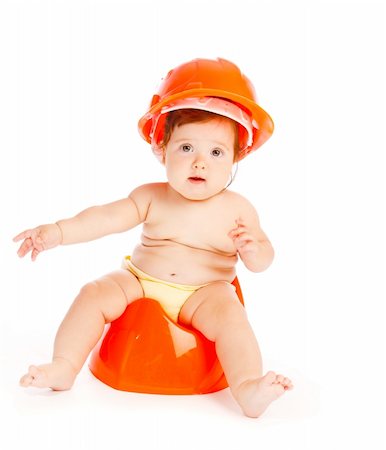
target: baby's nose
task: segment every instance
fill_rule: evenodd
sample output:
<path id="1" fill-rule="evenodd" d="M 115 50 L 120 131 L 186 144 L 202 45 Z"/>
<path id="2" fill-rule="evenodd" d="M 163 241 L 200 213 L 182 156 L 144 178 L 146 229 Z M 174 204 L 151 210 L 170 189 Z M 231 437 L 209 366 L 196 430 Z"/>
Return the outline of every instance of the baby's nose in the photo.
<path id="1" fill-rule="evenodd" d="M 206 167 L 206 165 L 204 161 L 202 160 L 198 161 L 196 161 L 193 163 L 193 167 L 196 169 L 199 169 L 204 170 Z"/>

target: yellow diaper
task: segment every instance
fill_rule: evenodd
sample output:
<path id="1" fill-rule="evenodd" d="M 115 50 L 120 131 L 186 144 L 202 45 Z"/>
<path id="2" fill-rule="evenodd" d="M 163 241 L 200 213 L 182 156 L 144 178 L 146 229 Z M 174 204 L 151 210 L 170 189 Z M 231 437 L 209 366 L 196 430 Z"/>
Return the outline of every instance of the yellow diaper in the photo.
<path id="1" fill-rule="evenodd" d="M 130 256 L 126 256 L 122 264 L 123 268 L 127 269 L 137 277 L 144 291 L 144 297 L 151 298 L 158 301 L 164 310 L 173 321 L 177 322 L 180 311 L 187 299 L 197 290 L 208 285 L 183 285 L 161 280 L 151 276 L 137 268 L 131 261 Z"/>

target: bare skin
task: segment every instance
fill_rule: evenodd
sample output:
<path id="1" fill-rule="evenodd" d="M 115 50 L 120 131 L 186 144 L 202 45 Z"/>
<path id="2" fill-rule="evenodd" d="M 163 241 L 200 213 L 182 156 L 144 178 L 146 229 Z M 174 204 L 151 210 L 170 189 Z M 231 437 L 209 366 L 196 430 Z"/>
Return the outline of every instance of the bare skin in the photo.
<path id="1" fill-rule="evenodd" d="M 208 122 L 183 125 L 175 129 L 165 151 L 165 165 L 169 182 L 144 185 L 134 190 L 127 198 L 106 205 L 89 208 L 72 218 L 34 228 L 19 234 L 14 240 L 22 242 L 18 252 L 21 258 L 30 252 L 33 260 L 43 251 L 64 244 L 90 241 L 112 233 L 123 232 L 143 223 L 142 241 L 133 252 L 132 261 L 138 268 L 157 278 L 182 284 L 196 285 L 209 284 L 195 292 L 182 307 L 179 318 L 180 323 L 192 325 L 216 344 L 217 353 L 233 395 L 246 416 L 259 417 L 270 404 L 293 386 L 288 378 L 270 371 L 263 376 L 260 350 L 244 309 L 230 284 L 235 277 L 235 267 L 238 257 L 253 273 L 265 270 L 272 262 L 273 250 L 268 238 L 261 228 L 256 210 L 243 196 L 224 189 L 231 173 L 233 158 L 234 129 L 227 120 L 212 120 Z M 136 277 L 126 270 L 120 270 L 105 276 L 83 287 L 60 326 L 55 341 L 52 363 L 31 367 L 19 382 L 23 386 L 48 387 L 55 390 L 70 389 L 89 354 L 101 337 L 105 325 L 119 317 L 130 302 L 142 297 L 142 288 Z"/>

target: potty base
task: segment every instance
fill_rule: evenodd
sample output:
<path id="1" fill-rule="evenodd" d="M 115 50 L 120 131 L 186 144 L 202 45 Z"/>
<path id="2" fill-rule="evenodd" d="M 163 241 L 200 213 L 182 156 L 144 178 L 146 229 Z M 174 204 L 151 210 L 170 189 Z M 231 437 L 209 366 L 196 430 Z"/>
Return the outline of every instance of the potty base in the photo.
<path id="1" fill-rule="evenodd" d="M 204 337 L 198 330 L 175 323 L 167 316 L 158 302 L 152 299 L 142 298 L 130 304 L 122 315 L 107 327 L 105 334 L 92 353 L 89 363 L 90 370 L 99 380 L 116 389 L 127 391 L 160 394 L 201 394 L 213 392 L 226 388 L 228 385 L 215 350 L 215 344 Z M 243 304 L 241 292 L 236 279 L 235 283 L 240 300 Z"/>

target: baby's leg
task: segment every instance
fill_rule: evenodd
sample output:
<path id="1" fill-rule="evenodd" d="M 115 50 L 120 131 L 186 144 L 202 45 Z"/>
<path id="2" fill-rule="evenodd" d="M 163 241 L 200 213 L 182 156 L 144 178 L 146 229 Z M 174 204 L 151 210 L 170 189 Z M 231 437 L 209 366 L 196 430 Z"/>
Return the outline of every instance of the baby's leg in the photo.
<path id="1" fill-rule="evenodd" d="M 257 417 L 261 415 L 270 403 L 292 387 L 291 381 L 281 375 L 277 375 L 272 371 L 263 376 L 260 350 L 252 329 L 248 321 L 244 308 L 239 301 L 233 288 L 229 283 L 217 282 L 200 289 L 190 297 L 181 310 L 179 318 L 181 322 L 192 326 L 200 331 L 210 340 L 215 342 L 217 354 L 232 393 L 246 415 L 250 417 Z"/>
<path id="2" fill-rule="evenodd" d="M 28 373 L 21 378 L 20 382 L 21 386 L 49 387 L 55 390 L 65 390 L 70 388 L 92 349 L 93 349 L 103 333 L 105 324 L 114 320 L 120 316 L 131 302 L 143 296 L 143 290 L 136 277 L 127 270 L 119 270 L 86 285 L 81 289 L 60 326 L 57 333 L 54 345 L 53 359 L 51 363 L 39 366 L 30 366 Z"/>

